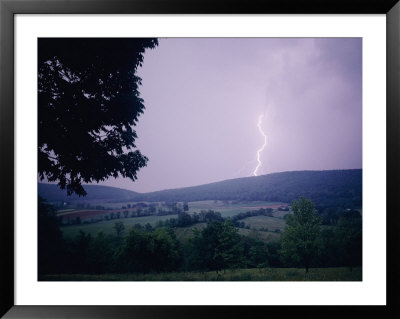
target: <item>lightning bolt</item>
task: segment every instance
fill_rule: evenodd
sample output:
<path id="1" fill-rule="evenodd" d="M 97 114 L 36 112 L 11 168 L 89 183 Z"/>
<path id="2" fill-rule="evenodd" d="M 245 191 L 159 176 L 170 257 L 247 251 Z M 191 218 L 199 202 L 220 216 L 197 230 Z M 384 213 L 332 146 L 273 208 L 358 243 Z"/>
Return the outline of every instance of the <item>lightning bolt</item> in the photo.
<path id="1" fill-rule="evenodd" d="M 261 114 L 258 118 L 258 123 L 257 125 L 260 133 L 264 138 L 264 142 L 262 146 L 258 149 L 257 154 L 257 160 L 258 164 L 253 172 L 253 176 L 257 176 L 257 172 L 260 167 L 262 164 L 260 159 L 260 155 L 261 153 L 264 149 L 266 145 L 267 141 L 267 137 L 262 129 L 261 125 L 263 118 L 263 114 Z"/>

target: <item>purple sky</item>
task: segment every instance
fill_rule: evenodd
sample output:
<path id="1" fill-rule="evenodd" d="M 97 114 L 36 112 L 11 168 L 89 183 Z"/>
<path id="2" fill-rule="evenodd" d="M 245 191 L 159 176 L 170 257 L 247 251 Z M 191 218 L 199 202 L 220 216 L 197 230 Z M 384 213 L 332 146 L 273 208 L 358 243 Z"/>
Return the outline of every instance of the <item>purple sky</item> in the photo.
<path id="1" fill-rule="evenodd" d="M 140 170 L 136 183 L 126 179 L 112 179 L 101 184 L 143 192 L 196 185 L 252 175 L 257 165 L 257 151 L 265 141 L 257 127 L 258 117 L 263 114 L 262 130 L 267 134 L 267 144 L 260 157 L 262 164 L 258 171 L 258 175 L 282 171 L 362 168 L 362 40 L 358 38 L 253 38 L 162 38 L 157 49 L 146 51 L 143 66 L 138 72 L 143 81 L 140 91 L 145 101 L 146 110 L 140 117 L 136 129 L 138 136 L 136 145 L 149 159 L 148 166 Z"/>

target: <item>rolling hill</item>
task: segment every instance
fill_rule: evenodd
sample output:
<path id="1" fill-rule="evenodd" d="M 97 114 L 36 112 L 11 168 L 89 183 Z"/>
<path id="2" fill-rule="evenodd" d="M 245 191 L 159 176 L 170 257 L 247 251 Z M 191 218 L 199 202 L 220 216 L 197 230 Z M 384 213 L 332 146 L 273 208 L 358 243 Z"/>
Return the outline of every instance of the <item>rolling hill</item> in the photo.
<path id="1" fill-rule="evenodd" d="M 203 185 L 145 193 L 139 193 L 111 187 L 91 185 L 84 186 L 88 194 L 85 200 L 101 199 L 105 200 L 136 201 L 186 201 L 217 200 L 252 201 L 256 200 L 290 202 L 303 196 L 312 200 L 318 206 L 334 206 L 361 207 L 362 201 L 362 169 L 357 169 L 344 170 L 306 171 L 297 171 L 285 172 L 227 180 Z M 59 190 L 56 185 L 44 184 L 39 184 L 39 195 L 53 202 L 55 198 L 62 198 L 66 193 Z M 77 195 L 70 200 L 79 200 Z"/>
<path id="2" fill-rule="evenodd" d="M 345 205 L 352 206 L 361 206 L 362 196 L 362 169 L 355 169 L 353 170 L 302 171 L 284 172 L 258 176 L 227 180 L 214 183 L 191 187 L 159 191 L 150 193 L 142 194 L 142 200 L 153 201 L 195 201 L 215 199 L 222 200 L 253 201 L 258 200 L 289 202 L 302 196 L 312 199 L 317 205 L 332 206 L 341 206 Z"/>
<path id="3" fill-rule="evenodd" d="M 44 198 L 49 202 L 70 201 L 124 201 L 128 201 L 139 194 L 135 192 L 129 190 L 106 186 L 96 185 L 84 185 L 84 188 L 88 194 L 84 197 L 80 197 L 76 195 L 67 196 L 67 190 L 62 190 L 55 184 L 38 183 L 38 195 Z"/>

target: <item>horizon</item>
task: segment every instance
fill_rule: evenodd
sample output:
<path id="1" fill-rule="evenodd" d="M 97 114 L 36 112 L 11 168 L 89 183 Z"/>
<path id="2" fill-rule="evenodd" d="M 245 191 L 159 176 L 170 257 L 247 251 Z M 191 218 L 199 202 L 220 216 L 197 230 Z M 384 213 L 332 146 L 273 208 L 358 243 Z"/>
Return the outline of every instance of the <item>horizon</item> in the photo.
<path id="1" fill-rule="evenodd" d="M 339 171 L 358 170 L 362 170 L 362 168 L 352 168 L 348 169 L 338 169 L 316 170 L 295 170 L 289 171 L 273 172 L 261 175 L 255 176 L 249 176 L 239 177 L 222 180 L 212 182 L 204 184 L 200 184 L 173 188 L 161 189 L 153 191 L 145 192 L 139 192 L 126 188 L 103 184 L 105 183 L 100 183 L 82 184 L 83 187 L 90 186 L 100 186 L 116 188 L 123 190 L 131 191 L 140 194 L 145 194 L 149 193 L 166 191 L 179 189 L 186 188 L 196 187 L 211 184 L 218 183 L 230 180 L 242 179 L 246 178 L 259 177 L 270 175 L 283 173 L 302 172 L 312 172 L 335 171 Z M 38 184 L 45 184 L 54 185 L 58 186 L 56 182 L 42 182 L 38 181 Z M 58 187 L 60 190 L 62 189 Z M 61 191 L 65 191 L 67 190 L 63 190 Z"/>

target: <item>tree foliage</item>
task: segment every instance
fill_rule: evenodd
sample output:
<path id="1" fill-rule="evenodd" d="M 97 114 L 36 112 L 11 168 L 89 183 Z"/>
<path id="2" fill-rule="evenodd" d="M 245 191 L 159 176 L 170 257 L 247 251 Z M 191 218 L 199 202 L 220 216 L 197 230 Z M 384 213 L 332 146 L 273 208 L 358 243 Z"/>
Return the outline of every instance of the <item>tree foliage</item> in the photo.
<path id="1" fill-rule="evenodd" d="M 40 38 L 38 44 L 38 170 L 39 178 L 57 182 L 61 189 L 67 189 L 68 194 L 87 195 L 81 183 L 99 182 L 111 177 L 121 176 L 136 180 L 138 170 L 146 165 L 147 159 L 135 146 L 136 133 L 133 129 L 145 107 L 138 91 L 141 80 L 136 74 L 137 68 L 143 64 L 143 54 L 147 48 L 153 48 L 158 44 L 157 39 L 77 38 Z"/>
<path id="2" fill-rule="evenodd" d="M 39 273 L 46 273 L 59 272 L 61 268 L 62 264 L 60 261 L 64 251 L 64 245 L 61 231 L 59 227 L 54 207 L 46 203 L 44 199 L 39 196 L 38 199 L 38 269 Z"/>
<path id="3" fill-rule="evenodd" d="M 150 232 L 146 232 L 137 228 L 133 228 L 126 237 L 121 256 L 121 262 L 127 266 L 126 270 L 130 272 L 144 272 L 142 273 L 153 271 L 170 271 L 177 268 L 180 260 L 179 244 L 173 232 L 166 229 L 158 229 Z"/>
<path id="4" fill-rule="evenodd" d="M 325 225 L 322 231 L 319 230 L 320 220 L 311 201 L 303 198 L 292 204 L 293 213 L 287 215 L 287 227 L 281 236 L 281 240 L 265 240 L 261 233 L 253 229 L 246 235 L 240 235 L 233 218 L 222 218 L 220 214 L 212 211 L 203 211 L 199 214 L 182 212 L 178 216 L 152 226 L 148 223 L 144 225 L 138 223 L 123 230 L 125 225 L 120 221 L 114 223 L 115 232 L 107 234 L 101 232 L 94 235 L 81 230 L 77 236 L 63 238 L 59 225 L 60 221 L 54 213 L 54 208 L 39 198 L 39 275 L 67 273 L 89 274 L 166 272 L 185 271 L 205 271 L 241 268 L 288 267 L 297 266 L 310 267 L 336 267 L 347 266 L 351 269 L 362 264 L 362 218 L 360 212 L 349 210 L 339 218 L 337 225 Z M 186 237 L 186 230 L 181 231 L 175 227 L 185 227 L 200 222 L 205 223 L 192 228 L 194 235 Z M 264 214 L 267 210 L 255 211 Z M 242 213 L 236 216 L 243 217 L 247 215 Z"/>
<path id="5" fill-rule="evenodd" d="M 338 240 L 338 247 L 340 255 L 342 259 L 343 263 L 351 269 L 355 266 L 362 265 L 362 221 L 361 216 L 357 211 L 352 211 L 347 213 L 347 216 L 340 217 L 336 231 L 336 235 Z"/>
<path id="6" fill-rule="evenodd" d="M 305 268 L 307 272 L 315 255 L 318 253 L 318 239 L 320 231 L 320 219 L 316 214 L 312 201 L 302 197 L 297 201 L 293 201 L 292 206 L 293 214 L 288 215 L 286 219 L 287 225 L 282 236 L 282 252 L 283 258 L 296 264 L 300 264 Z"/>
<path id="7" fill-rule="evenodd" d="M 222 221 L 213 221 L 207 224 L 207 227 L 200 232 L 195 230 L 194 236 L 191 240 L 191 258 L 192 266 L 194 269 L 209 270 L 220 270 L 230 268 L 238 268 L 244 265 L 243 254 L 243 244 L 237 228 L 235 228 L 231 220 Z"/>
<path id="8" fill-rule="evenodd" d="M 114 224 L 114 228 L 116 232 L 118 238 L 119 237 L 120 237 L 125 229 L 125 226 L 123 222 L 117 222 Z"/>

